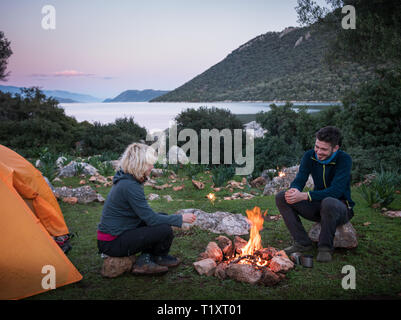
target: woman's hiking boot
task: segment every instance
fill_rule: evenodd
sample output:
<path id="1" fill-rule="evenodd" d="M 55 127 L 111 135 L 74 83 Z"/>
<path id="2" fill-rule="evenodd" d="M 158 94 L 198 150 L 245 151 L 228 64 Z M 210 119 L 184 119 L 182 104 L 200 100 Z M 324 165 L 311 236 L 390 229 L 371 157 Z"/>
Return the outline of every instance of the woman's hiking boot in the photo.
<path id="1" fill-rule="evenodd" d="M 169 267 L 174 267 L 178 266 L 181 262 L 182 261 L 178 258 L 174 257 L 170 255 L 167 255 L 163 256 L 153 256 L 153 261 L 159 265 Z"/>
<path id="2" fill-rule="evenodd" d="M 152 261 L 151 256 L 151 255 L 147 253 L 139 256 L 136 261 L 131 271 L 133 274 L 142 275 L 160 275 L 164 274 L 168 272 L 168 267 L 159 265 Z"/>

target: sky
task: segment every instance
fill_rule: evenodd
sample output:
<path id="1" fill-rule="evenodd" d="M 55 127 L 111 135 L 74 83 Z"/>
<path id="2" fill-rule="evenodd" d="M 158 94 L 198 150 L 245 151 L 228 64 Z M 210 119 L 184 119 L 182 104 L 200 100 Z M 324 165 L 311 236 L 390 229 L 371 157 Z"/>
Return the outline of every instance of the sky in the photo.
<path id="1" fill-rule="evenodd" d="M 0 0 L 0 29 L 11 43 L 12 55 L 9 59 L 7 70 L 10 74 L 6 82 L 0 80 L 0 85 L 21 86 L 37 86 L 47 90 L 63 90 L 91 95 L 100 98 L 113 98 L 125 90 L 136 89 L 172 90 L 182 85 L 222 60 L 241 45 L 254 38 L 269 31 L 280 31 L 289 26 L 299 26 L 295 9 L 297 0 L 112 0 Z M 55 14 L 41 10 L 47 5 L 51 5 L 54 9 Z M 54 29 L 47 28 L 54 22 Z"/>

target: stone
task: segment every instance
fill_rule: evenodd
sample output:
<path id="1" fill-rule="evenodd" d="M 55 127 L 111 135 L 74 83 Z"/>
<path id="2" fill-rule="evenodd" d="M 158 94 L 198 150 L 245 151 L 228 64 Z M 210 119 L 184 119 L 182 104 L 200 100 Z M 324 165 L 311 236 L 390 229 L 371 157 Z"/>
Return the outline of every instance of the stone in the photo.
<path id="1" fill-rule="evenodd" d="M 184 189 L 185 185 L 181 185 L 179 186 L 173 187 L 173 190 L 176 191 L 180 191 L 180 190 Z"/>
<path id="2" fill-rule="evenodd" d="M 272 247 L 268 247 L 266 248 L 262 248 L 259 252 L 261 255 L 262 259 L 268 260 L 272 259 L 272 257 L 276 255 L 278 251 L 274 248 Z"/>
<path id="3" fill-rule="evenodd" d="M 214 276 L 222 280 L 226 279 L 227 277 L 226 271 L 228 264 L 226 263 L 219 263 L 215 269 Z"/>
<path id="4" fill-rule="evenodd" d="M 358 246 L 357 235 L 356 231 L 350 222 L 348 222 L 345 224 L 337 227 L 334 238 L 333 245 L 336 248 L 355 248 Z M 308 234 L 311 240 L 318 243 L 321 229 L 321 225 L 318 222 L 313 225 Z"/>
<path id="5" fill-rule="evenodd" d="M 221 262 L 223 258 L 223 254 L 222 251 L 216 242 L 209 242 L 206 248 L 205 254 L 206 252 L 207 256 L 207 257 L 212 259 L 217 262 Z"/>
<path id="6" fill-rule="evenodd" d="M 71 161 L 68 165 L 59 169 L 58 177 L 70 177 L 78 175 L 77 165 L 78 166 L 82 166 L 82 173 L 85 175 L 94 175 L 98 173 L 98 170 L 94 167 L 88 163 L 82 162 Z"/>
<path id="7" fill-rule="evenodd" d="M 264 177 L 261 176 L 251 181 L 250 184 L 253 188 L 257 188 L 264 187 L 266 185 L 267 181 Z"/>
<path id="8" fill-rule="evenodd" d="M 201 275 L 205 275 L 210 276 L 214 274 L 216 266 L 217 266 L 216 262 L 212 259 L 211 258 L 207 258 L 199 261 L 194 262 L 193 265 L 196 271 Z"/>
<path id="9" fill-rule="evenodd" d="M 224 256 L 229 257 L 233 255 L 234 247 L 232 242 L 228 237 L 224 236 L 220 236 L 215 239 L 218 241 L 218 245 L 222 252 Z"/>
<path id="10" fill-rule="evenodd" d="M 265 269 L 263 272 L 260 282 L 266 286 L 272 286 L 281 281 L 280 276 L 273 272 L 268 268 L 265 268 Z"/>
<path id="11" fill-rule="evenodd" d="M 272 180 L 267 182 L 264 188 L 263 195 L 274 195 L 281 191 L 289 188 L 293 180 L 294 180 L 299 169 L 299 165 L 291 167 L 285 168 L 282 171 L 285 175 L 281 177 L 279 176 L 274 177 Z M 312 190 L 314 186 L 313 180 L 310 174 L 306 183 L 305 187 Z"/>
<path id="12" fill-rule="evenodd" d="M 401 218 L 401 211 L 397 211 L 389 210 L 388 211 L 384 211 L 383 214 L 383 215 L 387 216 L 391 218 Z"/>
<path id="13" fill-rule="evenodd" d="M 183 209 L 176 212 L 178 214 L 188 213 L 192 213 L 196 215 L 196 219 L 192 226 L 196 226 L 204 230 L 208 230 L 215 233 L 219 234 L 236 235 L 241 235 L 248 234 L 250 226 L 247 219 L 244 215 L 240 214 L 235 214 L 227 212 L 222 212 L 218 211 L 213 213 L 208 213 L 198 209 L 191 208 L 187 209 Z"/>
<path id="14" fill-rule="evenodd" d="M 249 129 L 253 129 L 254 131 L 254 138 L 263 138 L 265 133 L 268 131 L 262 127 L 259 123 L 255 121 L 251 121 L 251 122 L 244 124 L 244 128 L 245 130 Z"/>
<path id="15" fill-rule="evenodd" d="M 164 195 L 163 198 L 167 200 L 167 202 L 173 201 L 172 197 L 169 195 Z"/>
<path id="16" fill-rule="evenodd" d="M 232 279 L 233 279 L 240 282 L 244 282 L 252 284 L 256 284 L 262 277 L 262 271 L 259 270 L 250 265 L 246 264 L 230 264 L 226 269 L 226 275 Z"/>
<path id="17" fill-rule="evenodd" d="M 235 236 L 234 240 L 234 244 L 235 252 L 239 254 L 243 253 L 242 252 L 242 248 L 247 245 L 248 242 L 240 237 L 239 236 Z"/>
<path id="18" fill-rule="evenodd" d="M 200 190 L 204 189 L 205 186 L 204 183 L 200 182 L 201 181 L 192 180 L 193 185 L 198 189 Z"/>
<path id="19" fill-rule="evenodd" d="M 147 198 L 150 202 L 151 201 L 160 199 L 160 196 L 158 194 L 150 193 Z"/>
<path id="20" fill-rule="evenodd" d="M 70 188 L 63 186 L 65 187 L 59 187 L 54 189 L 54 195 L 58 198 L 62 199 L 64 198 L 75 197 L 78 199 L 78 203 L 80 203 L 84 204 L 96 201 L 103 202 L 104 202 L 104 198 L 89 186 L 84 186 L 76 188 Z"/>
<path id="21" fill-rule="evenodd" d="M 160 169 L 154 168 L 151 170 L 150 177 L 159 177 L 163 176 L 163 169 Z"/>
<path id="22" fill-rule="evenodd" d="M 114 278 L 121 275 L 126 272 L 130 272 L 135 262 L 136 258 L 135 256 L 130 256 L 128 257 L 106 257 L 103 262 L 103 264 L 101 270 L 101 275 L 104 277 L 110 278 Z"/>
<path id="23" fill-rule="evenodd" d="M 169 149 L 168 154 L 169 163 L 174 164 L 176 163 L 185 164 L 189 163 L 189 159 L 183 149 L 175 145 L 174 145 Z"/>
<path id="24" fill-rule="evenodd" d="M 62 201 L 69 204 L 76 204 L 78 201 L 79 200 L 75 197 L 66 197 L 62 198 Z"/>
<path id="25" fill-rule="evenodd" d="M 279 272 L 287 272 L 294 267 L 294 263 L 290 260 L 284 250 L 281 250 L 274 255 L 270 262 L 269 266 L 271 270 L 272 271 L 276 273 Z"/>

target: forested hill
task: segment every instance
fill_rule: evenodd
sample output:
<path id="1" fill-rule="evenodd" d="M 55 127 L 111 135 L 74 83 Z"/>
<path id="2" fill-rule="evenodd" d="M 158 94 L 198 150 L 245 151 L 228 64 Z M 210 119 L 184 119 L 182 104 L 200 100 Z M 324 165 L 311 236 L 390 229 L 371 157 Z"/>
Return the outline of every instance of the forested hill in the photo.
<path id="1" fill-rule="evenodd" d="M 151 101 L 222 101 L 226 100 L 239 101 L 261 101 L 284 100 L 311 101 L 315 100 L 324 101 L 333 101 L 341 99 L 343 92 L 354 89 L 373 75 L 372 70 L 368 70 L 362 66 L 355 63 L 345 63 L 330 70 L 324 59 L 326 49 L 331 35 L 329 33 L 305 28 L 293 28 L 289 27 L 281 32 L 269 32 L 251 40 L 232 52 L 223 60 L 180 87 Z"/>

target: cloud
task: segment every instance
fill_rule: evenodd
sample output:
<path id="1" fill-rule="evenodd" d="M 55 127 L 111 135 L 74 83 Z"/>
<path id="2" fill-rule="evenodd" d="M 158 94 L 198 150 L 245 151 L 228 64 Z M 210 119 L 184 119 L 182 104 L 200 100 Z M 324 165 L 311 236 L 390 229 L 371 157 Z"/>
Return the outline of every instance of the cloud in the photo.
<path id="1" fill-rule="evenodd" d="M 94 74 L 86 73 L 75 70 L 62 70 L 64 71 L 60 71 L 46 74 L 32 74 L 31 77 L 39 78 L 58 77 L 90 77 L 95 76 Z"/>

